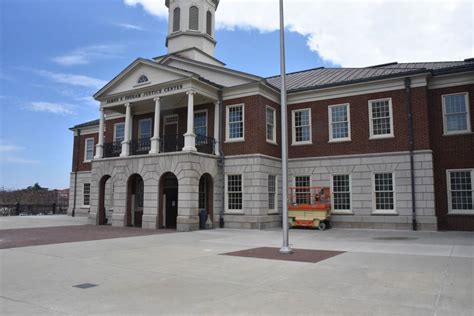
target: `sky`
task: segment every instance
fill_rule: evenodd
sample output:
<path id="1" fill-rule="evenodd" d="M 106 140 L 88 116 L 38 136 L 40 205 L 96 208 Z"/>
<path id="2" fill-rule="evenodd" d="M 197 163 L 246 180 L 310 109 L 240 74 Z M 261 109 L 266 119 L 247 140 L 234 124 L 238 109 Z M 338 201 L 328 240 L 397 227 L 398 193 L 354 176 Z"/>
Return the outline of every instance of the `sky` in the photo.
<path id="1" fill-rule="evenodd" d="M 35 183 L 51 188 L 68 188 L 71 169 L 72 144 L 73 136 L 70 127 L 98 117 L 98 104 L 91 96 L 138 57 L 149 58 L 166 54 L 167 9 L 162 0 L 0 0 L 0 186 L 10 189 L 26 187 Z M 318 67 L 359 67 L 389 62 L 462 60 L 474 56 L 473 1 L 401 0 L 394 1 L 378 0 L 285 0 L 287 63 L 288 72 Z M 278 0 L 221 0 L 216 16 L 217 32 L 216 57 L 226 63 L 228 67 L 262 76 L 279 74 Z"/>

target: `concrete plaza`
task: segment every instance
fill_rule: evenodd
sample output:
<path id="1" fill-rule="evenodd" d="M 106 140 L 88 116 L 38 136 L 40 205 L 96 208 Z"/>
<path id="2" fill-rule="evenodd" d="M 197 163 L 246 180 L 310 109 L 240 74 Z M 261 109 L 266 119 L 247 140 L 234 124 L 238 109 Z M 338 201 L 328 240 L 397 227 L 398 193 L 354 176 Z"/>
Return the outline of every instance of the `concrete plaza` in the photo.
<path id="1" fill-rule="evenodd" d="M 281 232 L 277 230 L 266 231 L 220 229 L 216 230 L 166 234 L 15 248 L 0 250 L 0 315 L 68 315 L 91 314 L 150 315 L 156 314 L 251 315 L 474 315 L 474 234 L 457 232 L 421 232 L 333 229 L 324 232 L 305 230 L 291 230 L 290 239 L 293 248 L 347 251 L 342 254 L 317 263 L 307 263 L 226 256 L 222 253 L 264 246 L 279 247 L 281 242 Z M 0 229 L 48 226 L 48 220 L 16 217 L 5 220 L 0 217 Z M 63 225 L 83 224 L 80 218 L 50 217 L 50 222 Z M 88 282 L 97 286 L 85 289 L 74 287 Z"/>

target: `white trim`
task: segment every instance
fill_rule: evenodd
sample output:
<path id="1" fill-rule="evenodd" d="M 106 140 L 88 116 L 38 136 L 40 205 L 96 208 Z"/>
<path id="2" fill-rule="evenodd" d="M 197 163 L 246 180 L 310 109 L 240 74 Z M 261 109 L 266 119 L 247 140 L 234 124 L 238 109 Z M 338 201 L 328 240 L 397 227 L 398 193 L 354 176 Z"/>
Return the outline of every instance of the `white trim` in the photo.
<path id="1" fill-rule="evenodd" d="M 331 214 L 338 215 L 353 215 L 353 206 L 352 197 L 353 193 L 352 186 L 352 175 L 349 173 L 331 173 L 330 176 L 330 181 L 331 201 Z M 350 202 L 349 200 L 350 205 L 350 209 L 346 210 L 336 210 L 334 206 L 334 194 L 333 177 L 336 176 L 340 176 L 338 175 L 349 176 L 349 192 Z"/>
<path id="2" fill-rule="evenodd" d="M 277 145 L 277 134 L 276 132 L 277 128 L 276 109 L 273 107 L 266 105 L 265 112 L 265 128 L 266 142 L 272 144 Z M 273 136 L 272 134 L 273 140 L 269 139 L 268 140 L 267 129 L 268 122 L 267 119 L 267 111 L 269 108 L 272 112 L 273 110 Z"/>
<path id="3" fill-rule="evenodd" d="M 201 110 L 196 110 L 194 111 L 193 120 L 195 119 L 195 115 L 198 113 L 205 113 L 206 121 L 206 135 L 201 135 L 207 137 L 209 133 L 209 129 L 208 114 L 208 109 L 205 109 Z M 193 126 L 195 131 L 196 126 L 194 121 L 194 123 Z M 193 132 L 196 134 L 194 130 Z"/>
<path id="4" fill-rule="evenodd" d="M 268 214 L 279 214 L 279 209 L 278 200 L 279 202 L 278 193 L 278 175 L 272 174 L 268 174 L 267 177 L 267 204 Z M 270 176 L 274 176 L 275 178 L 274 205 L 274 209 L 270 209 L 268 206 L 269 202 L 270 202 L 269 197 L 270 191 L 269 193 L 268 179 Z"/>
<path id="5" fill-rule="evenodd" d="M 372 215 L 398 215 L 397 210 L 396 201 L 396 189 L 395 176 L 395 172 L 391 171 L 372 171 L 371 178 L 372 184 L 371 182 L 372 194 Z M 393 207 L 395 207 L 391 210 L 380 210 L 376 209 L 376 202 L 375 181 L 375 174 L 392 174 L 393 199 Z"/>
<path id="6" fill-rule="evenodd" d="M 244 175 L 240 173 L 226 173 L 225 176 L 225 195 L 224 204 L 225 202 L 224 209 L 226 214 L 244 214 Z M 228 209 L 228 181 L 228 177 L 230 176 L 241 176 L 241 183 L 242 203 L 242 209 L 240 210 L 234 210 Z"/>
<path id="7" fill-rule="evenodd" d="M 451 188 L 451 180 L 450 173 L 453 172 L 461 172 L 470 171 L 471 173 L 471 184 L 474 188 L 474 168 L 467 168 L 463 169 L 447 169 L 446 172 L 447 197 L 448 209 L 448 215 L 473 215 L 474 213 L 474 209 L 470 210 L 453 210 L 452 208 L 451 191 L 450 186 Z M 473 199 L 474 197 L 474 192 L 473 194 Z"/>
<path id="8" fill-rule="evenodd" d="M 153 123 L 152 118 L 143 118 L 145 119 L 140 119 L 138 122 L 138 128 L 137 135 L 138 139 L 142 138 L 140 134 L 140 128 L 141 122 L 148 121 L 150 121 L 150 138 L 153 137 Z"/>
<path id="9" fill-rule="evenodd" d="M 393 138 L 394 136 L 393 112 L 392 98 L 390 96 L 389 98 L 385 98 L 370 100 L 368 101 L 369 117 L 369 126 L 370 134 L 369 139 L 378 139 Z M 389 100 L 389 104 L 390 126 L 390 134 L 374 135 L 373 132 L 373 123 L 372 108 L 372 104 L 376 102 L 385 101 Z"/>
<path id="10" fill-rule="evenodd" d="M 350 103 L 344 103 L 340 104 L 330 105 L 328 107 L 328 115 L 329 141 L 330 143 L 351 141 L 351 131 L 350 110 Z M 333 125 L 332 116 L 332 109 L 335 107 L 339 107 L 341 106 L 346 106 L 347 113 L 348 133 L 348 137 L 340 138 L 334 138 L 333 136 L 332 123 Z"/>
<path id="11" fill-rule="evenodd" d="M 456 93 L 446 94 L 441 95 L 442 105 L 443 127 L 443 136 L 453 135 L 468 134 L 472 132 L 471 127 L 470 107 L 469 100 L 469 93 L 467 92 L 460 92 Z M 464 95 L 465 100 L 466 112 L 467 129 L 466 130 L 454 131 L 447 131 L 446 110 L 445 97 L 449 96 L 453 96 L 454 95 Z"/>
<path id="12" fill-rule="evenodd" d="M 239 104 L 227 105 L 226 108 L 226 136 L 225 141 L 226 143 L 237 142 L 241 142 L 245 141 L 245 106 L 244 102 Z M 242 137 L 236 138 L 229 138 L 229 123 L 230 125 L 229 118 L 229 108 L 240 107 L 242 108 Z"/>
<path id="13" fill-rule="evenodd" d="M 84 158 L 83 162 L 87 162 L 88 163 L 92 161 L 94 157 L 94 154 L 95 142 L 94 138 L 86 138 L 84 141 Z M 87 159 L 87 144 L 91 139 L 92 141 L 92 157 L 91 159 Z"/>
<path id="14" fill-rule="evenodd" d="M 474 77 L 472 71 L 468 71 L 463 73 L 457 73 L 439 76 L 431 77 L 428 83 L 428 89 L 436 89 L 457 86 L 461 86 L 465 85 L 474 84 Z"/>
<path id="15" fill-rule="evenodd" d="M 90 181 L 88 184 L 87 182 L 82 184 L 82 204 L 81 208 L 90 208 L 91 196 L 91 185 Z M 86 183 L 87 184 L 89 185 L 89 203 L 88 205 L 84 203 L 84 198 L 85 196 L 84 191 Z"/>
<path id="16" fill-rule="evenodd" d="M 291 111 L 292 119 L 292 146 L 301 145 L 308 145 L 312 144 L 312 119 L 311 108 L 304 108 L 300 109 L 296 109 Z M 309 140 L 307 141 L 301 141 L 297 142 L 296 139 L 296 135 L 295 116 L 295 112 L 302 112 L 305 111 L 309 111 Z"/>
<path id="17" fill-rule="evenodd" d="M 116 138 L 117 125 L 123 125 L 124 127 L 124 134 L 125 132 L 125 122 L 117 122 L 119 123 L 115 123 L 114 126 L 113 141 L 114 142 L 116 142 L 117 136 Z M 124 136 L 125 137 L 125 133 Z M 122 141 L 125 139 L 124 137 L 124 139 Z"/>

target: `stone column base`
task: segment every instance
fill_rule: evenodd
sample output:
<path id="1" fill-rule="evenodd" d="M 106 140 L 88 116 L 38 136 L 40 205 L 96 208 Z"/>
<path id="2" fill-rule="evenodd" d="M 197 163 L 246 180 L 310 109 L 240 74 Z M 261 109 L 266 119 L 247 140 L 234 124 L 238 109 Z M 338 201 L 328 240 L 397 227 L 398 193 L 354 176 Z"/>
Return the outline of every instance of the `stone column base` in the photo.
<path id="1" fill-rule="evenodd" d="M 184 232 L 199 230 L 199 217 L 197 216 L 178 216 L 177 219 L 177 231 Z"/>
<path id="2" fill-rule="evenodd" d="M 145 213 L 142 217 L 142 229 L 157 229 L 157 216 L 155 215 L 145 215 Z"/>

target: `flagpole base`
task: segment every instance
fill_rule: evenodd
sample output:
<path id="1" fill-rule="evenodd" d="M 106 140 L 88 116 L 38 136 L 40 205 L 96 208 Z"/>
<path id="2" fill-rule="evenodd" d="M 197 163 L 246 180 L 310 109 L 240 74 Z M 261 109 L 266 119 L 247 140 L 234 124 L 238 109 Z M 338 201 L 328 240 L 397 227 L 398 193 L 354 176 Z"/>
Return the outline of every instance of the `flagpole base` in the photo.
<path id="1" fill-rule="evenodd" d="M 292 254 L 293 252 L 293 250 L 289 247 L 284 246 L 280 248 L 279 252 L 282 254 Z"/>

